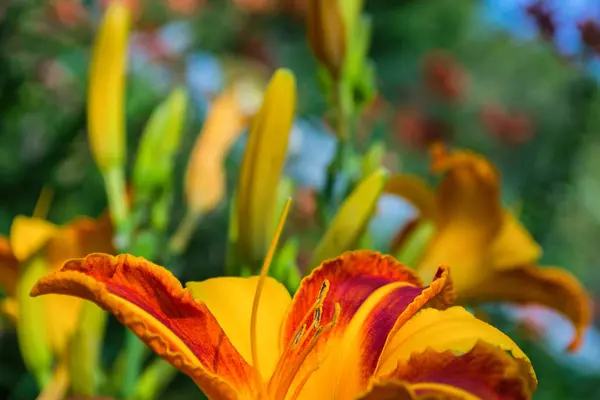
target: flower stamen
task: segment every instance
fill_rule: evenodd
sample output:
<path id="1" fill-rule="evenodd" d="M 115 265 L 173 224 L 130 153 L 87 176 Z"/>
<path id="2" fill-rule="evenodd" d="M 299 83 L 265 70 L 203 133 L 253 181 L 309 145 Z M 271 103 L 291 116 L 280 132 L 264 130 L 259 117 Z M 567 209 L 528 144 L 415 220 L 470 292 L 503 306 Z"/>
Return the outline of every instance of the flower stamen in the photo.
<path id="1" fill-rule="evenodd" d="M 259 380 L 259 387 L 263 390 L 264 384 L 263 378 L 260 373 L 258 357 L 257 334 L 257 325 L 258 307 L 268 271 L 282 231 L 291 203 L 291 199 L 288 199 L 285 204 L 274 236 L 269 248 L 261 269 L 260 277 L 255 294 L 252 308 L 250 332 L 251 338 L 250 338 L 252 362 L 254 368 L 256 372 L 257 379 Z"/>

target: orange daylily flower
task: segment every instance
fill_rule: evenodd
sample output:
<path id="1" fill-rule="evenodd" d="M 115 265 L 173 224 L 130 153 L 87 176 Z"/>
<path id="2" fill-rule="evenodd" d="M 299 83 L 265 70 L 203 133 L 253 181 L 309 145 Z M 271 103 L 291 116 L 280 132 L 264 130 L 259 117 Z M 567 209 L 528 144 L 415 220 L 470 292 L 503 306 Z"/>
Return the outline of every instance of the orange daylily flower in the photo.
<path id="1" fill-rule="evenodd" d="M 77 218 L 67 225 L 60 227 L 40 218 L 19 216 L 13 221 L 9 237 L 0 236 L 0 288 L 8 297 L 1 302 L 0 310 L 16 324 L 19 306 L 16 296 L 16 290 L 19 279 L 19 265 L 42 251 L 48 272 L 57 271 L 67 259 L 80 257 L 95 251 L 103 251 L 113 253 L 111 225 L 107 215 L 97 220 L 85 217 Z M 45 326 L 48 344 L 54 354 L 63 355 L 71 334 L 76 328 L 82 301 L 62 296 L 50 296 L 44 300 Z"/>
<path id="2" fill-rule="evenodd" d="M 293 299 L 281 283 L 263 273 L 259 278 L 224 277 L 189 283 L 184 288 L 169 271 L 146 260 L 129 255 L 92 254 L 83 259 L 69 260 L 61 270 L 41 279 L 32 290 L 31 295 L 61 294 L 74 296 L 93 301 L 111 313 L 145 342 L 153 351 L 189 376 L 210 399 L 382 399 L 381 394 L 408 399 L 439 395 L 468 399 L 486 398 L 529 399 L 537 384 L 534 372 L 525 354 L 503 333 L 474 317 L 461 307 L 447 307 L 454 297 L 447 267 L 440 267 L 430 285 L 425 287 L 417 275 L 391 257 L 363 250 L 347 253 L 323 263 L 304 279 Z"/>
<path id="3" fill-rule="evenodd" d="M 539 304 L 553 309 L 570 318 L 577 331 L 568 349 L 575 350 L 580 346 L 585 331 L 591 322 L 591 313 L 589 297 L 580 282 L 568 272 L 560 268 L 540 267 L 537 263 L 543 251 L 513 214 L 502 207 L 500 197 L 500 172 L 483 157 L 467 151 L 450 151 L 440 144 L 432 147 L 432 171 L 443 174 L 443 178 L 435 192 L 428 184 L 416 177 L 399 175 L 390 178 L 386 191 L 404 198 L 415 206 L 420 212 L 418 220 L 408 225 L 412 231 L 421 223 L 432 223 L 435 227 L 433 237 L 426 245 L 416 266 L 420 276 L 425 280 L 435 273 L 437 263 L 443 262 L 453 266 L 453 282 L 459 304 L 492 301 L 508 301 L 523 304 Z M 410 232 L 400 232 L 394 245 L 399 247 L 410 236 Z"/>

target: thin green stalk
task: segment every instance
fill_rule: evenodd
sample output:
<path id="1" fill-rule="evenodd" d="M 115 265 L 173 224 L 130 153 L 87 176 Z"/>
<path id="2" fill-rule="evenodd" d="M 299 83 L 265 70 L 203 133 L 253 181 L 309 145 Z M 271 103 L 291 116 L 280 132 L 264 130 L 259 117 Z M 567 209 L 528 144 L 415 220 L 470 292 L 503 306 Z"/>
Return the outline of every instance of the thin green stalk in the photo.
<path id="1" fill-rule="evenodd" d="M 347 163 L 350 132 L 349 120 L 351 104 L 349 102 L 350 98 L 347 92 L 347 86 L 341 80 L 336 83 L 333 99 L 333 106 L 335 110 L 335 121 L 337 141 L 335 154 L 327 169 L 327 175 L 325 188 L 323 194 L 323 200 L 322 205 L 326 211 L 321 213 L 322 222 L 326 223 L 331 213 L 337 208 L 335 203 L 334 192 L 336 179 Z"/>

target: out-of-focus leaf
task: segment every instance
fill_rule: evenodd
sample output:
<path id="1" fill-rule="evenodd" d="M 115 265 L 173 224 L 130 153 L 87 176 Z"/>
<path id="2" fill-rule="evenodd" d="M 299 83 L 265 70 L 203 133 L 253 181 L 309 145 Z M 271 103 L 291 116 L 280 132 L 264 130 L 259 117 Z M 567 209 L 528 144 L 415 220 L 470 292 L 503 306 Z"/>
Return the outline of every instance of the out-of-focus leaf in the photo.
<path id="1" fill-rule="evenodd" d="M 17 331 L 20 350 L 27 368 L 35 377 L 40 388 L 44 387 L 51 380 L 52 356 L 51 350 L 44 325 L 45 315 L 44 298 L 30 298 L 30 290 L 39 279 L 47 274 L 47 266 L 44 257 L 39 253 L 20 264 L 20 275 L 17 287 L 17 296 L 19 307 L 17 322 Z"/>
<path id="2" fill-rule="evenodd" d="M 271 267 L 269 271 L 269 274 L 285 285 L 292 294 L 298 289 L 302 277 L 298 268 L 297 261 L 299 246 L 299 241 L 297 237 L 292 237 L 279 249 Z"/>
<path id="3" fill-rule="evenodd" d="M 375 172 L 379 168 L 382 166 L 382 162 L 385 151 L 385 144 L 379 141 L 372 144 L 367 151 L 362 160 L 362 169 L 361 178 L 363 179 Z"/>
<path id="4" fill-rule="evenodd" d="M 107 318 L 107 314 L 95 304 L 90 302 L 84 302 L 80 314 L 78 328 L 74 334 L 69 344 L 69 373 L 71 377 L 71 386 L 73 394 L 83 396 L 95 396 L 102 377 L 101 362 L 101 352 Z"/>
<path id="5" fill-rule="evenodd" d="M 435 232 L 435 227 L 432 221 L 422 220 L 424 221 L 420 221 L 404 242 L 401 248 L 396 252 L 396 257 L 399 261 L 408 266 L 413 267 L 417 266 L 423 252 L 427 247 Z"/>
<path id="6" fill-rule="evenodd" d="M 179 371 L 167 362 L 161 359 L 156 359 L 145 369 L 137 383 L 134 395 L 134 400 L 151 400 L 158 399 L 167 386 Z"/>
<path id="7" fill-rule="evenodd" d="M 238 251 L 243 263 L 247 265 L 258 265 L 264 258 L 273 234 L 273 222 L 277 197 L 277 189 L 286 156 L 288 143 L 293 120 L 296 98 L 295 78 L 289 70 L 280 69 L 274 75 L 268 87 L 260 110 L 254 120 L 248 137 L 238 184 L 237 197 Z"/>
<path id="8" fill-rule="evenodd" d="M 362 181 L 358 185 L 340 207 L 326 231 L 314 252 L 311 262 L 312 267 L 319 265 L 324 260 L 335 257 L 344 252 L 352 249 L 357 243 L 363 233 L 372 215 L 375 210 L 377 201 L 384 188 L 388 175 L 386 169 L 380 168 Z"/>

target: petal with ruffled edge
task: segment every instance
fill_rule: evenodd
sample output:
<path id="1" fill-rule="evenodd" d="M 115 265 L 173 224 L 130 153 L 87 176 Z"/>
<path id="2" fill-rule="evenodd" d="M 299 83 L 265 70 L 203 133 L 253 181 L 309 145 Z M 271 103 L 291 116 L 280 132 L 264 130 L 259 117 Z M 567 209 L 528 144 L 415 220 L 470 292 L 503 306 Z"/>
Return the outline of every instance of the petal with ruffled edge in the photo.
<path id="1" fill-rule="evenodd" d="M 430 348 L 438 352 L 450 351 L 456 354 L 465 354 L 472 350 L 478 341 L 482 340 L 512 354 L 515 359 L 522 360 L 524 365 L 528 366 L 527 375 L 530 387 L 535 387 L 537 381 L 529 360 L 519 347 L 506 335 L 492 326 L 476 318 L 462 307 L 455 306 L 443 311 L 430 308 L 421 311 L 415 315 L 398 330 L 388 343 L 383 353 L 375 375 L 375 379 L 382 379 L 389 376 L 399 365 L 407 362 L 413 354 L 419 354 Z"/>
<path id="2" fill-rule="evenodd" d="M 204 303 L 196 302 L 191 295 L 168 270 L 142 259 L 127 254 L 114 257 L 104 254 L 91 254 L 84 259 L 72 260 L 66 263 L 61 270 L 41 279 L 32 290 L 32 296 L 47 294 L 61 294 L 74 296 L 93 301 L 116 316 L 118 320 L 129 328 L 155 352 L 192 378 L 210 398 L 223 399 L 253 398 L 256 391 L 256 381 L 253 369 L 236 350 Z"/>
<path id="3" fill-rule="evenodd" d="M 364 394 L 360 395 L 356 400 L 416 400 L 417 398 L 415 394 L 407 383 L 392 379 L 371 384 Z"/>
<path id="4" fill-rule="evenodd" d="M 238 277 L 219 277 L 200 282 L 189 282 L 185 285 L 190 291 L 195 299 L 204 303 L 216 319 L 231 342 L 248 363 L 252 363 L 251 352 L 251 318 L 253 302 L 259 280 L 259 277 L 242 278 Z M 281 352 L 279 339 L 280 329 L 291 300 L 290 294 L 282 284 L 270 277 L 266 277 L 264 284 L 257 314 L 256 334 L 259 368 L 262 377 L 270 377 L 279 359 Z"/>
<path id="5" fill-rule="evenodd" d="M 311 274 L 303 279 L 299 288 L 294 297 L 282 329 L 282 343 L 281 348 L 285 348 L 294 338 L 305 316 L 321 293 L 323 282 L 329 282 L 329 289 L 323 307 L 322 320 L 329 320 L 334 313 L 334 304 L 340 303 L 341 315 L 335 326 L 336 331 L 343 330 L 349 323 L 353 316 L 362 304 L 374 291 L 387 284 L 395 282 L 403 282 L 416 288 L 422 288 L 422 282 L 414 272 L 391 257 L 376 252 L 364 250 L 359 250 L 345 253 L 338 257 L 324 262 L 318 267 L 313 270 Z"/>
<path id="6" fill-rule="evenodd" d="M 0 290 L 4 292 L 8 296 L 14 296 L 18 277 L 18 261 L 12 251 L 8 238 L 0 235 Z"/>
<path id="7" fill-rule="evenodd" d="M 408 361 L 399 363 L 395 371 L 383 380 L 399 381 L 408 386 L 413 393 L 415 398 L 428 395 L 444 396 L 448 398 L 469 399 L 525 400 L 531 398 L 531 394 L 535 389 L 536 383 L 529 373 L 531 366 L 522 359 L 514 358 L 500 348 L 483 341 L 477 341 L 470 350 L 461 355 L 449 350 L 441 352 L 429 348 L 420 353 L 414 353 Z"/>
<path id="8" fill-rule="evenodd" d="M 569 350 L 575 350 L 580 347 L 584 335 L 592 320 L 591 300 L 585 289 L 577 279 L 569 272 L 560 268 L 542 268 L 531 265 L 508 270 L 498 271 L 488 279 L 462 293 L 461 302 L 507 301 L 522 304 L 535 304 L 545 306 L 555 310 L 570 319 L 576 330 L 575 336 L 569 346 Z"/>
<path id="9" fill-rule="evenodd" d="M 436 305 L 444 306 L 452 300 L 451 287 L 446 269 L 440 269 L 440 273 L 429 287 L 420 287 L 404 281 L 397 281 L 386 284 L 371 292 L 368 296 L 352 314 L 349 322 L 343 322 L 336 326 L 327 340 L 327 346 L 321 350 L 325 353 L 325 358 L 321 365 L 304 384 L 300 398 L 329 398 L 352 399 L 366 388 L 375 369 L 382 351 L 389 336 L 422 307 Z M 378 256 L 388 262 L 390 270 L 404 268 L 392 258 Z M 341 295 L 341 314 L 338 321 L 346 319 L 343 298 Z M 346 296 L 353 297 L 351 290 Z M 335 287 L 332 283 L 330 291 Z"/>

